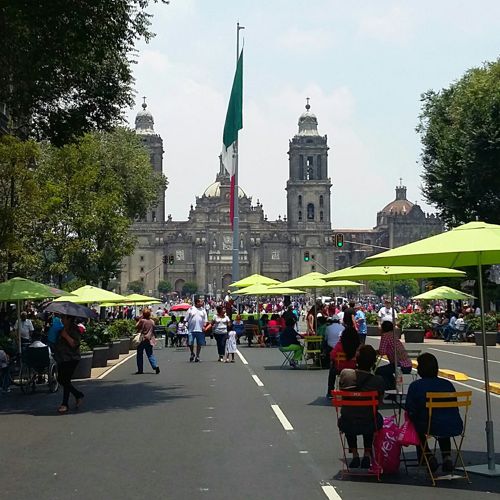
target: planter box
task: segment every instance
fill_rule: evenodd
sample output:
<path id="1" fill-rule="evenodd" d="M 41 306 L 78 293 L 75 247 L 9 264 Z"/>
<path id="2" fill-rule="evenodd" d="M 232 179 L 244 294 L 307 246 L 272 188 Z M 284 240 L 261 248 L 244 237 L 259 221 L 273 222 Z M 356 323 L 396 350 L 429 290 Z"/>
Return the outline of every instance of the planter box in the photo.
<path id="1" fill-rule="evenodd" d="M 367 336 L 380 336 L 380 330 L 378 326 L 379 325 L 367 325 Z"/>
<path id="2" fill-rule="evenodd" d="M 486 345 L 489 346 L 495 346 L 496 344 L 497 336 L 497 332 L 486 332 Z M 474 332 L 475 342 L 476 346 L 482 346 L 483 344 L 483 337 L 482 332 Z"/>
<path id="3" fill-rule="evenodd" d="M 93 353 L 93 361 L 92 366 L 93 368 L 98 367 L 106 367 L 109 353 L 109 347 L 107 346 L 99 346 L 94 348 Z"/>
<path id="4" fill-rule="evenodd" d="M 118 359 L 120 354 L 120 349 L 121 343 L 118 339 L 118 341 L 113 341 L 109 343 L 109 349 L 108 360 L 111 360 Z"/>
<path id="5" fill-rule="evenodd" d="M 405 343 L 423 343 L 424 341 L 425 332 L 424 330 L 416 329 L 405 329 L 403 332 Z"/>
<path id="6" fill-rule="evenodd" d="M 154 346 L 155 351 L 156 350 L 165 348 L 165 343 L 166 341 L 164 335 L 157 337 L 156 340 L 157 341 L 156 346 Z"/>
<path id="7" fill-rule="evenodd" d="M 120 354 L 128 354 L 130 346 L 130 339 L 128 338 L 121 338 L 120 341 Z"/>
<path id="8" fill-rule="evenodd" d="M 73 374 L 72 378 L 77 379 L 91 378 L 91 372 L 93 360 L 93 351 L 90 352 L 85 352 L 81 354 L 81 359 L 78 364 Z"/>

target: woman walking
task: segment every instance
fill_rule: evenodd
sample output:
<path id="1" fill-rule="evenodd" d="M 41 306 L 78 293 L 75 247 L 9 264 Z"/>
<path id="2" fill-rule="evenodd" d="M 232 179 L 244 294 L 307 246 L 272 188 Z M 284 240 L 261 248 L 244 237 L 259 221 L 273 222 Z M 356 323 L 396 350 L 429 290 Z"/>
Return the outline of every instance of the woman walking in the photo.
<path id="1" fill-rule="evenodd" d="M 137 348 L 137 370 L 136 374 L 143 374 L 143 353 L 145 351 L 152 368 L 158 374 L 160 373 L 160 369 L 157 364 L 157 362 L 153 354 L 153 346 L 156 345 L 156 339 L 154 333 L 154 328 L 155 324 L 153 320 L 150 319 L 151 311 L 145 308 L 142 312 L 142 316 L 136 324 L 136 331 L 141 334 L 141 341 Z"/>
<path id="2" fill-rule="evenodd" d="M 216 308 L 216 314 L 212 321 L 213 331 L 217 344 L 218 355 L 219 357 L 218 361 L 222 363 L 225 353 L 225 347 L 227 339 L 228 327 L 230 321 L 228 317 L 225 312 L 223 307 L 219 305 Z"/>
<path id="3" fill-rule="evenodd" d="M 61 414 L 66 414 L 69 410 L 69 397 L 70 393 L 75 397 L 76 403 L 75 407 L 78 409 L 83 401 L 84 394 L 72 385 L 71 379 L 76 368 L 80 360 L 80 347 L 81 335 L 75 317 L 62 314 L 61 319 L 63 326 L 54 348 L 54 357 L 58 366 L 58 379 L 63 388 L 63 398 L 62 403 L 57 410 Z"/>

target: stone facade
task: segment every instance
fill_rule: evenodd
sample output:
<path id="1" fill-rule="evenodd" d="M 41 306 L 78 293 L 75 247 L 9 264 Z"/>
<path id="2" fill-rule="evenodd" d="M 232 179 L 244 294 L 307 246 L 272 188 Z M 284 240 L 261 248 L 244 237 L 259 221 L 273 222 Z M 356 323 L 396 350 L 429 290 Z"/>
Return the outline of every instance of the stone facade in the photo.
<path id="1" fill-rule="evenodd" d="M 401 185 L 396 188 L 396 198 L 377 214 L 377 225 L 372 229 L 331 229 L 331 180 L 328 175 L 328 153 L 327 136 L 319 136 L 317 119 L 307 103 L 305 112 L 300 116 L 298 133 L 289 141 L 289 178 L 286 185 L 287 197 L 287 217 L 269 222 L 259 201 L 255 203 L 240 187 L 239 192 L 240 237 L 240 278 L 257 272 L 283 281 L 314 270 L 325 272 L 356 264 L 368 256 L 381 251 L 372 245 L 394 247 L 443 231 L 442 222 L 436 216 L 424 214 L 420 207 L 406 200 L 406 188 Z M 144 281 L 146 293 L 155 293 L 160 279 L 170 281 L 176 291 L 180 291 L 185 282 L 196 282 L 200 292 L 213 295 L 223 293 L 231 282 L 232 234 L 229 219 L 229 178 L 221 163 L 216 178 L 191 207 L 187 221 L 173 221 L 170 215 L 164 220 L 165 196 L 161 198 L 158 206 L 148 214 L 146 220 L 134 224 L 132 230 L 137 239 L 136 252 L 124 260 L 120 279 L 121 292 L 126 292 L 128 282 L 139 280 Z M 161 137 L 154 133 L 153 116 L 144 108 L 136 117 L 136 131 L 150 150 L 152 163 L 155 170 L 162 172 L 163 145 Z M 334 247 L 335 232 L 343 232 L 345 243 L 342 249 Z M 304 251 L 310 252 L 311 261 L 304 262 Z M 173 264 L 168 262 L 173 255 Z"/>

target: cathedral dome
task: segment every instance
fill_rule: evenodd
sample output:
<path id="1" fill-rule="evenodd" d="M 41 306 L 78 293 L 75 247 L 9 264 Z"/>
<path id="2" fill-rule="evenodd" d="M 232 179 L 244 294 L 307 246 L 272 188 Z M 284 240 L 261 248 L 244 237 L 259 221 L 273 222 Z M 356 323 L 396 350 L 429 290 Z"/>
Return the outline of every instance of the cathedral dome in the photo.
<path id="1" fill-rule="evenodd" d="M 396 199 L 391 202 L 384 207 L 380 212 L 388 214 L 390 213 L 394 214 L 399 213 L 406 214 L 410 212 L 414 205 L 413 203 L 406 199 L 406 186 L 401 185 L 396 187 Z"/>
<path id="2" fill-rule="evenodd" d="M 210 197 L 220 197 L 220 188 L 221 184 L 218 180 L 207 187 L 203 194 L 203 196 Z M 246 195 L 242 188 L 238 186 L 238 192 L 239 198 L 247 197 L 246 196 Z"/>
<path id="3" fill-rule="evenodd" d="M 147 105 L 145 101 L 142 105 L 142 111 L 139 111 L 135 119 L 135 127 L 136 133 L 146 135 L 155 134 L 154 129 L 154 120 L 152 114 L 146 109 Z"/>
<path id="4" fill-rule="evenodd" d="M 307 98 L 306 111 L 300 116 L 298 121 L 299 131 L 298 135 L 301 136 L 313 135 L 318 136 L 318 131 L 317 129 L 318 123 L 316 115 L 310 111 L 309 98 Z"/>

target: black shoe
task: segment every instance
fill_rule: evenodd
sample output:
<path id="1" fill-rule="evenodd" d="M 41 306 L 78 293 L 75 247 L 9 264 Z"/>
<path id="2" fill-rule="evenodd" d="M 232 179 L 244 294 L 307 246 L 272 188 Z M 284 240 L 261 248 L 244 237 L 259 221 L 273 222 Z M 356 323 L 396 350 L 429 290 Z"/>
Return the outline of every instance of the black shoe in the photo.
<path id="1" fill-rule="evenodd" d="M 349 465 L 349 468 L 359 468 L 361 463 L 359 457 L 353 457 Z"/>
<path id="2" fill-rule="evenodd" d="M 431 454 L 427 458 L 431 472 L 433 473 L 438 469 L 439 465 L 435 456 Z"/>
<path id="3" fill-rule="evenodd" d="M 449 457 L 445 459 L 444 460 L 442 464 L 442 471 L 445 473 L 452 473 L 454 470 L 454 465 L 452 460 Z"/>
<path id="4" fill-rule="evenodd" d="M 160 368 L 157 366 L 155 369 L 156 374 L 159 374 L 160 372 Z"/>
<path id="5" fill-rule="evenodd" d="M 194 361 L 195 357 L 195 356 L 196 355 L 192 354 L 191 353 L 189 361 L 192 362 Z"/>
<path id="6" fill-rule="evenodd" d="M 141 374 L 143 374 L 143 371 L 139 371 L 135 372 L 136 375 Z"/>
<path id="7" fill-rule="evenodd" d="M 199 363 L 201 361 L 199 357 L 196 357 L 195 360 L 196 363 Z"/>
<path id="8" fill-rule="evenodd" d="M 361 461 L 361 468 L 364 469 L 369 469 L 371 464 L 370 457 L 368 456 L 364 456 Z"/>

